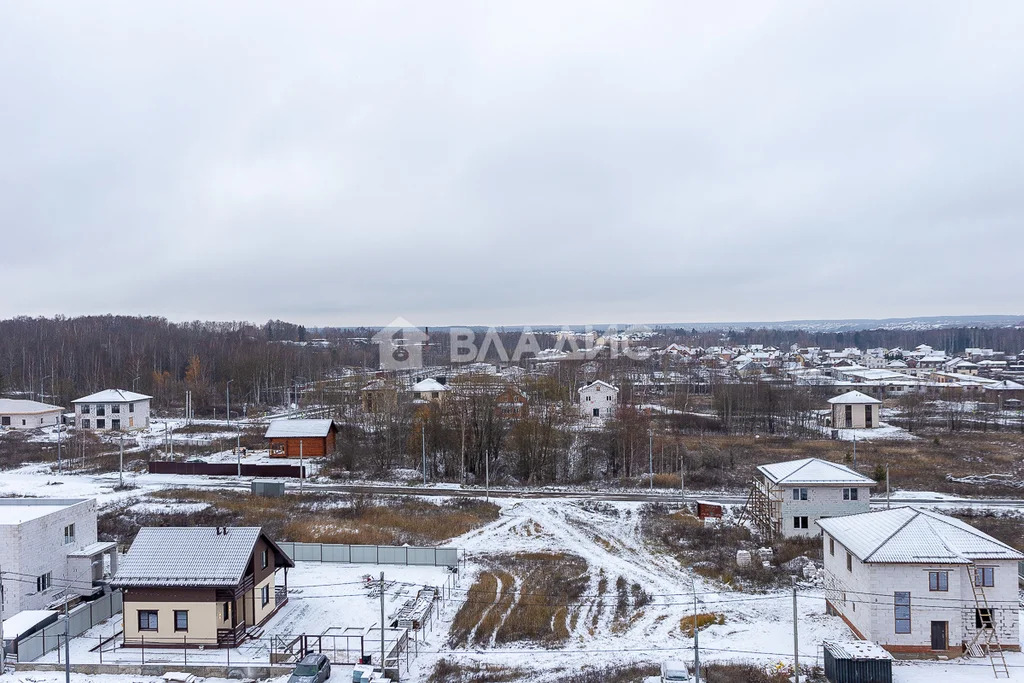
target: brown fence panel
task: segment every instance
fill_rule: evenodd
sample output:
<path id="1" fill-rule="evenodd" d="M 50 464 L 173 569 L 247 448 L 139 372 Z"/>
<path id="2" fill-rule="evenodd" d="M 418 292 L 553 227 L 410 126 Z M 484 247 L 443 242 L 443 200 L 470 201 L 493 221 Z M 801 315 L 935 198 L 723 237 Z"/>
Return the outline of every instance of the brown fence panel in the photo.
<path id="1" fill-rule="evenodd" d="M 158 474 L 203 475 L 222 476 L 236 476 L 239 472 L 238 465 L 230 463 L 194 463 L 167 461 L 149 461 L 148 466 L 149 473 Z M 241 464 L 241 475 L 251 477 L 296 478 L 300 478 L 302 467 L 295 465 L 259 464 Z"/>

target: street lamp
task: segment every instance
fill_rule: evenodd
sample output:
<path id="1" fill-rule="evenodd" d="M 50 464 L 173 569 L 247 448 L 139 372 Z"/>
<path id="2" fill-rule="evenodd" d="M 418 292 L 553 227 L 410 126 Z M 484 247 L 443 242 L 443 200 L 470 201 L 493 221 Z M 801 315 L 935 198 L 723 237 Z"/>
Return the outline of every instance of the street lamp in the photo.
<path id="1" fill-rule="evenodd" d="M 227 422 L 230 427 L 230 384 L 235 380 L 229 379 L 226 386 L 226 404 Z"/>

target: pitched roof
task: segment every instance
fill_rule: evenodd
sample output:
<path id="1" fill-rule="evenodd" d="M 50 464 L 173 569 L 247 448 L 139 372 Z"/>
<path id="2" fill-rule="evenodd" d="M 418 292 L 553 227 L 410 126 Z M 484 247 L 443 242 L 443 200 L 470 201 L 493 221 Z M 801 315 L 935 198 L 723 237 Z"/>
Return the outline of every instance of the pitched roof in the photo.
<path id="1" fill-rule="evenodd" d="M 420 381 L 413 385 L 411 389 L 412 392 L 429 392 L 448 391 L 449 388 L 445 385 L 432 378 L 428 378 Z"/>
<path id="2" fill-rule="evenodd" d="M 72 403 L 98 403 L 103 402 L 112 403 L 136 401 L 153 398 L 151 396 L 126 390 L 114 389 L 107 389 L 72 401 Z"/>
<path id="3" fill-rule="evenodd" d="M 229 587 L 237 586 L 241 581 L 258 540 L 262 536 L 275 551 L 275 566 L 295 566 L 276 544 L 263 534 L 260 527 L 228 527 L 226 533 L 217 533 L 217 527 L 145 527 L 140 530 L 112 581 L 112 585 L 129 587 L 148 586 Z"/>
<path id="4" fill-rule="evenodd" d="M 618 388 L 608 383 L 601 380 L 596 380 L 580 388 L 577 392 L 582 392 L 587 389 L 592 388 L 599 385 L 606 388 L 617 392 Z"/>
<path id="5" fill-rule="evenodd" d="M 56 411 L 63 411 L 63 407 L 30 400 L 18 399 L 0 398 L 0 413 L 11 414 L 35 414 Z"/>
<path id="6" fill-rule="evenodd" d="M 774 483 L 779 484 L 838 484 L 870 486 L 875 485 L 875 481 L 845 466 L 816 458 L 810 458 L 759 466 L 758 470 Z"/>
<path id="7" fill-rule="evenodd" d="M 277 419 L 270 422 L 265 434 L 265 438 L 307 437 L 312 438 L 326 437 L 335 426 L 332 419 Z"/>
<path id="8" fill-rule="evenodd" d="M 987 390 L 1006 391 L 1019 391 L 1024 390 L 1024 385 L 1010 380 L 1002 380 L 986 387 Z"/>
<path id="9" fill-rule="evenodd" d="M 815 523 L 862 561 L 868 563 L 927 563 L 968 564 L 977 560 L 1023 560 L 1024 554 L 957 519 L 928 510 L 912 507 L 900 507 L 891 509 L 840 517 L 821 519 Z"/>
<path id="10" fill-rule="evenodd" d="M 841 395 L 828 400 L 828 404 L 882 404 L 881 400 L 872 397 L 856 390 L 852 390 Z"/>

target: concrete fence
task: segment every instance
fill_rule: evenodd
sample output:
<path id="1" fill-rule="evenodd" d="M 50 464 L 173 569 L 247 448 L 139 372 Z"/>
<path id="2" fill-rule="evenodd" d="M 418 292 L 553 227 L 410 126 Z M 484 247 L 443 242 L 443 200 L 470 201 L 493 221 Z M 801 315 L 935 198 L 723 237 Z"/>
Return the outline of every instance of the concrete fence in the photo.
<path id="1" fill-rule="evenodd" d="M 19 663 L 33 661 L 58 647 L 63 645 L 67 620 L 67 632 L 72 638 L 80 635 L 99 623 L 122 611 L 122 595 L 119 589 L 93 601 L 81 604 L 70 610 L 68 616 L 60 615 L 58 621 L 35 633 L 26 636 L 17 640 L 17 654 Z"/>
<path id="2" fill-rule="evenodd" d="M 460 550 L 456 548 L 436 548 L 424 547 L 334 544 L 282 542 L 278 544 L 293 561 L 309 561 L 360 564 L 373 564 L 457 567 L 460 561 Z"/>

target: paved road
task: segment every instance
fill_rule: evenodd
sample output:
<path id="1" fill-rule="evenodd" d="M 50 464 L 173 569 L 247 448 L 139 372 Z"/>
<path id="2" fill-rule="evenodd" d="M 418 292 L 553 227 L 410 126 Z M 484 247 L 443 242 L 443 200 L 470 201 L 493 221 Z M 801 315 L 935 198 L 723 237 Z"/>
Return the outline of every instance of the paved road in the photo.
<path id="1" fill-rule="evenodd" d="M 678 503 L 680 499 L 679 493 L 656 489 L 653 493 L 638 490 L 624 491 L 594 490 L 504 489 L 491 489 L 490 497 L 506 499 L 572 499 L 617 502 L 659 502 Z M 303 487 L 310 491 L 327 491 L 354 494 L 391 495 L 409 495 L 433 497 L 485 498 L 487 494 L 482 488 L 448 488 L 413 486 L 351 484 L 316 484 L 307 482 Z M 1024 508 L 1024 500 L 1008 499 L 980 499 L 937 497 L 901 497 L 895 494 L 889 502 L 893 505 L 954 506 L 978 504 L 995 507 Z M 707 493 L 697 496 L 690 494 L 685 497 L 686 503 L 698 500 L 730 505 L 737 505 L 746 503 L 746 494 L 724 493 Z M 249 480 L 237 482 L 227 478 L 190 482 L 186 485 L 214 488 L 226 488 L 249 489 Z M 881 507 L 886 504 L 884 497 L 874 497 L 871 501 L 872 506 Z M 293 490 L 299 486 L 297 482 L 289 480 L 288 487 Z"/>

